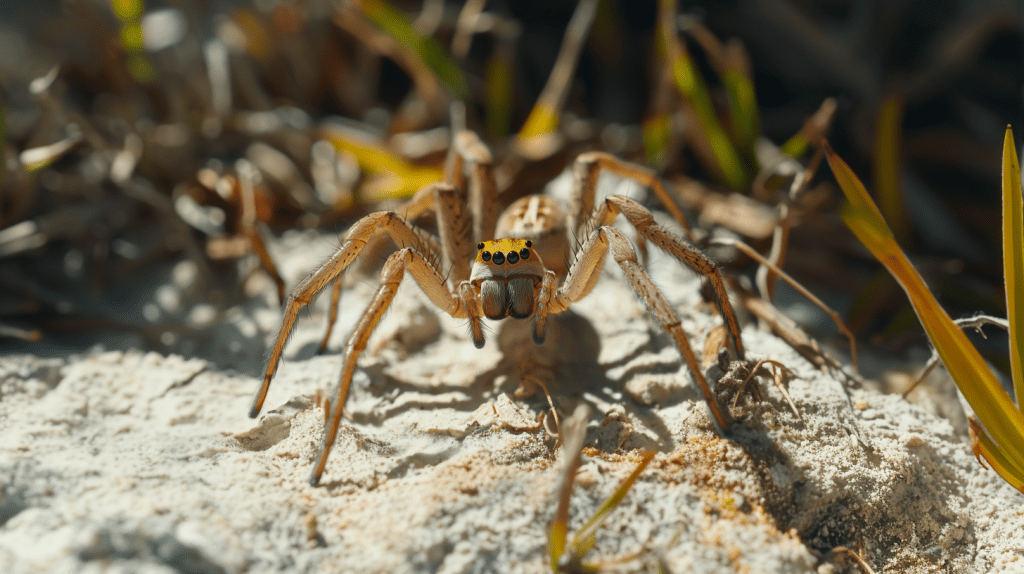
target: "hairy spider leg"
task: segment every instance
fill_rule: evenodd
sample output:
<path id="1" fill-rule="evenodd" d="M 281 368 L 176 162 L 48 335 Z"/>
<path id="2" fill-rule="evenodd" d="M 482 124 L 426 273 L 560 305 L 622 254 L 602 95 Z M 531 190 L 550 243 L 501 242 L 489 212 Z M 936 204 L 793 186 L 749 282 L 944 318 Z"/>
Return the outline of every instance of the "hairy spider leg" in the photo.
<path id="1" fill-rule="evenodd" d="M 612 257 L 619 265 L 638 298 L 645 306 L 656 323 L 671 336 L 688 367 L 694 380 L 700 389 L 717 425 L 723 431 L 728 431 L 729 423 L 703 375 L 699 364 L 675 311 L 638 262 L 636 252 L 631 243 L 620 230 L 608 225 L 598 228 L 590 235 L 579 252 L 565 280 L 557 291 L 551 291 L 551 282 L 546 276 L 541 287 L 542 296 L 536 312 L 537 321 L 534 334 L 536 340 L 543 340 L 543 325 L 547 315 L 561 313 L 592 290 L 603 267 L 606 256 L 610 249 Z"/>

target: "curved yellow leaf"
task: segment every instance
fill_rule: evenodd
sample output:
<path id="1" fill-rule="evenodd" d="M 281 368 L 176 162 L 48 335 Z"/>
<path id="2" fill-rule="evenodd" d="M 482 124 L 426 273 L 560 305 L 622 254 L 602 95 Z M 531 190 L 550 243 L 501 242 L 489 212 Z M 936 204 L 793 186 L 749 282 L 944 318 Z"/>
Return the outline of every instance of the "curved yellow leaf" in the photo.
<path id="1" fill-rule="evenodd" d="M 925 330 L 945 365 L 992 439 L 991 450 L 999 455 L 1002 467 L 1001 475 L 1013 485 L 1024 481 L 1024 415 L 1016 407 L 976 349 L 935 299 L 921 277 L 902 251 L 863 185 L 850 168 L 826 143 L 826 151 L 830 165 L 849 202 L 842 209 L 843 220 L 858 238 L 894 276 L 907 294 Z"/>
<path id="2" fill-rule="evenodd" d="M 1005 135 L 1002 164 L 1003 228 L 1003 255 L 1005 283 L 1007 298 L 1007 316 L 1009 323 L 1010 355 L 1011 371 L 1018 407 L 1024 394 L 1024 310 L 1023 290 L 1024 288 L 1024 201 L 1022 194 L 1019 164 L 1012 131 L 1008 125 Z"/>

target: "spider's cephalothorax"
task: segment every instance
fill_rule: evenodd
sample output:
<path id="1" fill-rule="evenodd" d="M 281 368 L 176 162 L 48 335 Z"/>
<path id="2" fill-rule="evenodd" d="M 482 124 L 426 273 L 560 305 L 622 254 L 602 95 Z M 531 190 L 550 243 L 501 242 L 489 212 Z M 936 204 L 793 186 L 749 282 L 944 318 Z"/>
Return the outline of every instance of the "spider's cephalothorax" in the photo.
<path id="1" fill-rule="evenodd" d="M 539 292 L 545 268 L 539 257 L 533 250 L 533 240 L 506 238 L 477 243 L 478 253 L 473 265 L 470 280 L 475 289 L 479 289 L 484 317 L 494 320 L 510 317 L 524 319 L 533 316 L 536 296 Z"/>
<path id="2" fill-rule="evenodd" d="M 672 337 L 720 428 L 729 426 L 706 381 L 677 315 L 639 263 L 632 243 L 611 223 L 622 214 L 644 240 L 669 253 L 711 281 L 713 296 L 727 326 L 729 350 L 735 359 L 744 356 L 739 328 L 716 265 L 687 241 L 658 225 L 648 210 L 629 198 L 612 195 L 595 204 L 595 186 L 601 168 L 632 178 L 651 188 L 676 216 L 681 216 L 652 171 L 599 152 L 580 155 L 574 165 L 574 185 L 568 217 L 552 198 L 531 195 L 514 202 L 498 217 L 495 208 L 498 200 L 489 151 L 471 131 L 457 134 L 446 169 L 446 181 L 425 186 L 397 211 L 377 212 L 363 217 L 350 228 L 341 247 L 290 293 L 281 327 L 269 357 L 264 379 L 249 411 L 252 418 L 259 414 L 299 311 L 333 281 L 329 331 L 336 317 L 341 288 L 340 277 L 374 235 L 385 231 L 401 248 L 385 261 L 378 290 L 347 341 L 337 388 L 329 402 L 329 418 L 318 460 L 309 480 L 314 485 L 320 480 L 339 427 L 358 356 L 393 299 L 405 273 L 409 272 L 434 304 L 452 317 L 468 319 L 474 343 L 480 349 L 485 343 L 481 319 L 533 319 L 532 333 L 535 344 L 544 343 L 548 316 L 564 312 L 593 289 L 609 253 L 659 326 Z M 436 213 L 438 238 L 412 226 L 409 222 L 428 210 Z M 568 247 L 577 237 L 585 241 L 572 255 Z"/>

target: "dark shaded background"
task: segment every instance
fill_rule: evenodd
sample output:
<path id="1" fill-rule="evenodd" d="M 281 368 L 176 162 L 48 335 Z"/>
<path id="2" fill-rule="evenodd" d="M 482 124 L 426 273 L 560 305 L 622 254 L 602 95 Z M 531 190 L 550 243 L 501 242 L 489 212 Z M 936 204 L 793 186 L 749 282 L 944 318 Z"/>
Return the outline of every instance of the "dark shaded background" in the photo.
<path id="1" fill-rule="evenodd" d="M 211 194 L 204 199 L 227 216 L 216 234 L 187 224 L 176 215 L 175 200 L 195 187 L 196 172 L 211 165 L 232 165 L 254 141 L 265 142 L 290 157 L 302 179 L 311 183 L 311 129 L 325 118 L 340 116 L 382 130 L 407 101 L 414 84 L 399 65 L 368 50 L 331 23 L 334 5 L 323 1 L 242 3 L 147 2 L 146 10 L 174 9 L 187 21 L 187 34 L 172 47 L 143 54 L 159 72 L 157 81 L 140 83 L 127 70 L 128 53 L 118 39 L 120 23 L 105 2 L 76 0 L 63 2 L 7 2 L 0 15 L 0 102 L 5 112 L 4 169 L 0 198 L 0 324 L 42 332 L 39 344 L 0 337 L 0 349 L 37 352 L 50 346 L 83 346 L 114 333 L 108 344 L 138 344 L 161 351 L 174 350 L 181 339 L 203 335 L 180 316 L 149 321 L 140 309 L 183 257 L 196 259 L 207 283 L 186 305 L 208 303 L 223 312 L 246 298 L 242 285 L 253 265 L 207 257 L 208 241 L 218 233 L 232 235 L 235 206 Z M 999 162 L 1004 126 L 1013 124 L 1020 140 L 1024 48 L 1019 3 L 992 1 L 851 1 L 748 0 L 728 2 L 685 2 L 679 10 L 704 22 L 719 39 L 740 38 L 750 55 L 765 138 L 781 145 L 828 96 L 839 102 L 829 141 L 871 187 L 875 117 L 882 98 L 895 93 L 905 101 L 902 185 L 912 231 L 904 245 L 953 317 L 979 312 L 1005 315 L 1000 262 Z M 834 187 L 811 221 L 794 230 L 788 269 L 815 291 L 827 292 L 847 312 L 861 337 L 896 351 L 907 342 L 921 344 L 920 329 L 903 295 L 856 246 L 835 215 L 840 194 Z M 614 28 L 602 42 L 591 41 L 583 52 L 565 110 L 598 126 L 638 126 L 649 115 L 657 63 L 654 34 L 656 3 L 619 1 L 603 5 Z M 220 33 L 220 23 L 240 9 L 263 22 L 284 26 L 264 56 L 231 54 L 234 93 L 231 118 L 264 111 L 280 120 L 277 129 L 258 133 L 227 125 L 213 135 L 202 130 L 212 106 L 202 52 L 204 42 Z M 575 1 L 488 2 L 485 9 L 521 26 L 514 57 L 515 83 L 511 127 L 518 130 L 547 80 Z M 318 200 L 305 204 L 272 185 L 260 216 L 260 231 L 268 235 L 304 225 L 336 230 L 377 205 L 367 200 L 338 210 Z M 462 65 L 470 87 L 469 126 L 482 130 L 484 73 L 497 41 L 481 33 Z M 63 139 L 75 123 L 89 126 L 83 141 L 42 172 L 23 173 L 15 160 L 22 151 Z M 131 133 L 147 142 L 130 181 L 117 183 L 102 174 Z M 603 148 L 597 137 L 566 148 L 564 157 L 536 170 L 539 182 L 561 169 L 578 151 Z M 685 173 L 714 185 L 690 152 L 683 150 L 663 174 Z M 185 144 L 162 146 L 153 139 L 153 125 L 186 125 Z M 46 98 L 31 94 L 29 84 L 56 65 L 58 72 Z M 687 42 L 713 89 L 715 76 L 698 44 Z M 450 23 L 461 3 L 445 2 L 444 20 Z M 418 2 L 393 4 L 412 16 L 421 10 Z M 451 26 L 442 24 L 436 35 L 447 45 Z M 506 152 L 506 140 L 491 140 L 497 156 Z M 816 182 L 829 188 L 831 175 L 823 168 Z M 639 148 L 614 151 L 642 160 Z M 740 261 L 729 271 L 750 273 Z M 336 71 L 345 68 L 350 75 L 340 83 Z M 446 125 L 444 118 L 422 128 Z M 998 338 L 990 354 L 999 356 Z"/>

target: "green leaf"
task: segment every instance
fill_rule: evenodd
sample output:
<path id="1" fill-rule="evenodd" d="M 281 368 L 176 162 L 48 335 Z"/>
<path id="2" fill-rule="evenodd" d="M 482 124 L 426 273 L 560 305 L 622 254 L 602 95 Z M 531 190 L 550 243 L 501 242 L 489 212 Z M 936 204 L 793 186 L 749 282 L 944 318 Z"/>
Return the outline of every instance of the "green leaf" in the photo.
<path id="1" fill-rule="evenodd" d="M 459 99 L 467 100 L 469 96 L 467 83 L 458 65 L 434 38 L 424 37 L 415 30 L 406 15 L 392 7 L 385 0 L 360 0 L 355 2 L 365 16 L 401 44 L 415 53 L 447 88 Z"/>
<path id="2" fill-rule="evenodd" d="M 902 98 L 896 95 L 886 96 L 879 107 L 875 133 L 874 166 L 875 191 L 879 200 L 880 208 L 887 222 L 893 227 L 895 236 L 902 241 L 907 239 L 909 231 L 903 206 L 900 175 L 901 165 L 900 155 L 902 135 L 902 123 L 905 107 Z"/>
<path id="3" fill-rule="evenodd" d="M 719 119 L 706 85 L 695 64 L 677 35 L 674 20 L 676 8 L 675 0 L 661 0 L 659 7 L 659 30 L 660 40 L 666 51 L 668 63 L 679 92 L 691 107 L 696 118 L 700 132 L 704 137 L 712 158 L 704 159 L 714 163 L 709 167 L 727 184 L 733 189 L 744 190 L 750 181 L 740 158 Z"/>
<path id="4" fill-rule="evenodd" d="M 596 530 L 603 522 L 611 511 L 615 509 L 621 502 L 643 471 L 654 458 L 655 454 L 653 451 L 644 454 L 639 465 L 634 470 L 623 482 L 610 498 L 608 498 L 575 537 L 574 546 L 581 542 L 593 537 Z"/>

